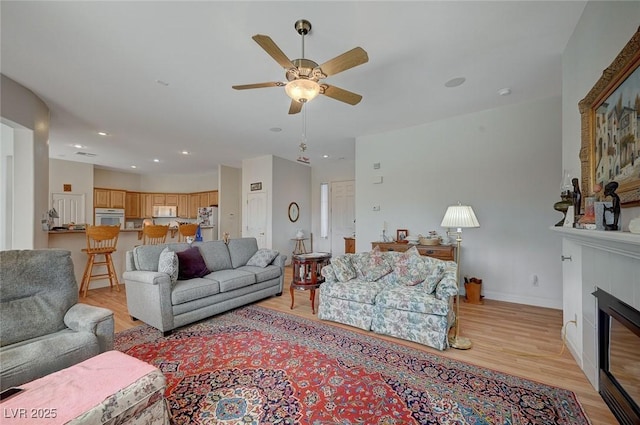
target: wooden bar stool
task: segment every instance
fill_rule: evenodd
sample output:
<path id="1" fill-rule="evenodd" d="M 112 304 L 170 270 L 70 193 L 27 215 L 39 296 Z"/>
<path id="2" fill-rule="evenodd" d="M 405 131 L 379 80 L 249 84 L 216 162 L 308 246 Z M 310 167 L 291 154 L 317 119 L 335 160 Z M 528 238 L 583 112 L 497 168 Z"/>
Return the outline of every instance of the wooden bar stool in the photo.
<path id="1" fill-rule="evenodd" d="M 179 241 L 181 242 L 186 241 L 187 236 L 188 237 L 192 237 L 195 241 L 195 236 L 199 225 L 197 224 L 191 223 L 193 224 L 180 224 L 178 227 L 179 237 Z"/>
<path id="2" fill-rule="evenodd" d="M 86 229 L 87 244 L 87 248 L 81 250 L 87 253 L 88 258 L 80 288 L 80 292 L 85 298 L 91 280 L 108 278 L 110 282 L 110 288 L 116 287 L 117 291 L 120 291 L 119 283 L 112 259 L 111 254 L 116 251 L 117 242 L 120 230 L 120 226 L 94 226 L 88 225 Z M 93 266 L 106 266 L 106 273 L 98 274 L 93 274 Z M 98 255 L 104 256 L 104 261 L 95 261 Z"/>
<path id="3" fill-rule="evenodd" d="M 143 227 L 143 244 L 145 245 L 149 244 L 150 245 L 164 244 L 169 230 L 169 225 L 147 225 Z"/>

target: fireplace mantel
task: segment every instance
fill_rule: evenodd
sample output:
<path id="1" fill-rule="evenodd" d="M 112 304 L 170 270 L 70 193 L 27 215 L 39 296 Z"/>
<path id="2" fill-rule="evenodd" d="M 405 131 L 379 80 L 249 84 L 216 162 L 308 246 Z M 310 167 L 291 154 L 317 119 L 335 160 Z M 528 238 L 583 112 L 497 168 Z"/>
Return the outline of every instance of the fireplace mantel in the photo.
<path id="1" fill-rule="evenodd" d="M 576 319 L 576 327 L 568 326 L 566 335 L 567 347 L 595 389 L 599 388 L 597 341 L 598 331 L 596 298 L 591 294 L 598 289 L 602 289 L 640 311 L 640 235 L 628 232 L 587 230 L 561 227 L 550 227 L 552 231 L 563 239 L 562 246 L 563 301 L 563 324 Z"/>
<path id="2" fill-rule="evenodd" d="M 563 237 L 573 240 L 579 244 L 638 259 L 640 259 L 640 234 L 634 234 L 629 232 L 613 231 L 589 230 L 578 229 L 562 227 L 552 227 L 551 229 L 556 232 L 561 233 Z"/>

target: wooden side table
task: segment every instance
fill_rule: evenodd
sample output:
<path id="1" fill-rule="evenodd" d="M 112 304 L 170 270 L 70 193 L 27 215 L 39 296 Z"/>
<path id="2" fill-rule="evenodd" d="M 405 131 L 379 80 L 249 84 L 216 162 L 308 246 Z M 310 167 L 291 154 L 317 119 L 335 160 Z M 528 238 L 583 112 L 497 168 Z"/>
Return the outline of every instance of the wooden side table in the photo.
<path id="1" fill-rule="evenodd" d="M 406 243 L 405 244 L 393 242 L 372 242 L 372 248 L 378 247 L 382 252 L 389 251 L 405 252 L 405 251 L 414 246 L 418 249 L 420 255 L 427 256 L 446 261 L 455 261 L 455 245 L 414 245 Z"/>
<path id="2" fill-rule="evenodd" d="M 344 237 L 345 243 L 345 253 L 355 253 L 355 238 L 353 237 Z"/>
<path id="3" fill-rule="evenodd" d="M 290 240 L 296 241 L 295 242 L 295 244 L 293 252 L 294 255 L 307 253 L 306 248 L 304 242 L 306 240 L 308 240 L 308 238 L 294 238 Z"/>
<path id="4" fill-rule="evenodd" d="M 312 314 L 315 314 L 315 291 L 325 280 L 321 273 L 322 268 L 330 263 L 331 253 L 319 252 L 321 253 L 294 254 L 292 257 L 293 269 L 293 279 L 290 286 L 291 304 L 290 310 L 294 308 L 294 289 L 311 290 L 310 298 L 312 310 Z"/>

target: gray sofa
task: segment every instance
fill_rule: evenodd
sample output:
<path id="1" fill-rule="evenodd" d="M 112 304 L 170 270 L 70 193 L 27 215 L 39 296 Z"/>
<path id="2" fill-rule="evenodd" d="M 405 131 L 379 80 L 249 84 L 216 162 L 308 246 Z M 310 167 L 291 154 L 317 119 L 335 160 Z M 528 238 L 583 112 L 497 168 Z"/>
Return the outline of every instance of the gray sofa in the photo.
<path id="1" fill-rule="evenodd" d="M 113 313 L 106 309 L 78 303 L 78 289 L 70 252 L 65 250 L 10 250 L 0 252 L 0 364 L 1 372 L 0 385 L 1 389 L 17 386 L 78 363 L 103 352 L 113 349 L 114 331 Z"/>
<path id="2" fill-rule="evenodd" d="M 173 243 L 161 245 L 146 245 L 138 246 L 126 253 L 126 270 L 123 274 L 126 289 L 128 310 L 132 318 L 141 320 L 167 334 L 174 329 L 270 296 L 282 294 L 284 279 L 284 267 L 286 256 L 279 254 L 265 267 L 246 265 L 258 250 L 256 238 L 230 239 L 227 245 L 222 241 L 195 242 L 190 245 L 185 243 Z M 167 246 L 171 251 L 180 252 L 185 250 L 191 246 L 198 248 L 210 273 L 200 278 L 172 281 L 169 274 L 157 271 L 161 253 Z"/>

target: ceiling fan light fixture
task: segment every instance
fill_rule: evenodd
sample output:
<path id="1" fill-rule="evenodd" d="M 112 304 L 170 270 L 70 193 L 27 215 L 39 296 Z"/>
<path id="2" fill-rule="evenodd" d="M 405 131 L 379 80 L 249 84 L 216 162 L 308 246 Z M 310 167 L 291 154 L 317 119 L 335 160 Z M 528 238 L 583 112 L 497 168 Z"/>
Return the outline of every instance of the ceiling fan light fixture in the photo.
<path id="1" fill-rule="evenodd" d="M 317 97 L 320 92 L 320 85 L 316 82 L 312 80 L 304 79 L 299 79 L 288 82 L 285 87 L 285 91 L 290 98 L 296 101 L 301 103 L 305 103 L 310 101 Z"/>

